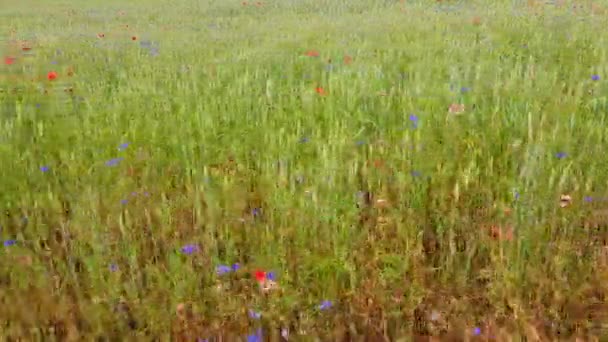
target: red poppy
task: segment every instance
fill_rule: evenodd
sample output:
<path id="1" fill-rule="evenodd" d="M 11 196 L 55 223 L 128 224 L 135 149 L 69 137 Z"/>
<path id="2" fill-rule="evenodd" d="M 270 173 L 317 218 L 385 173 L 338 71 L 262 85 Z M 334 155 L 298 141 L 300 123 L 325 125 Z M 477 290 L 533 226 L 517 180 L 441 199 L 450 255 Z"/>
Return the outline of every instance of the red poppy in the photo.
<path id="1" fill-rule="evenodd" d="M 328 94 L 327 93 L 322 87 L 317 87 L 315 90 L 318 94 L 323 96 Z"/>
<path id="2" fill-rule="evenodd" d="M 318 57 L 319 55 L 320 54 L 316 51 L 314 50 L 310 50 L 306 52 L 306 56 L 311 57 Z"/>
<path id="3" fill-rule="evenodd" d="M 22 46 L 22 50 L 24 51 L 28 51 L 31 50 L 31 47 L 26 46 Z"/>
<path id="4" fill-rule="evenodd" d="M 137 39 L 137 37 L 135 36 L 133 36 L 131 37 L 132 41 L 136 41 Z"/>
<path id="5" fill-rule="evenodd" d="M 54 71 L 52 71 L 47 74 L 47 79 L 53 81 L 51 80 L 55 80 L 57 77 L 57 73 Z"/>
<path id="6" fill-rule="evenodd" d="M 258 282 L 264 282 L 266 279 L 266 272 L 259 270 L 258 269 L 255 273 L 255 277 Z"/>
<path id="7" fill-rule="evenodd" d="M 353 59 L 351 56 L 345 55 L 343 59 L 344 64 L 348 65 L 352 63 Z"/>
<path id="8" fill-rule="evenodd" d="M 10 65 L 14 63 L 16 59 L 13 57 L 5 57 L 4 62 L 6 65 Z"/>

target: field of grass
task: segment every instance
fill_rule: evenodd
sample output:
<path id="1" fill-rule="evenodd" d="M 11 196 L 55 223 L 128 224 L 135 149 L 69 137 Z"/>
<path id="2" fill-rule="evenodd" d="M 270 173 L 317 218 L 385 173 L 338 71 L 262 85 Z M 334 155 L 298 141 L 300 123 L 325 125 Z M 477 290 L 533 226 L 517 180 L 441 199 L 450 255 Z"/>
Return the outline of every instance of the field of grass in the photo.
<path id="1" fill-rule="evenodd" d="M 608 340 L 608 137 L 608 6 L 600 1 L 502 1 L 490 2 L 275 0 L 242 2 L 229 0 L 101 2 L 28 0 L 0 5 L 0 240 L 0 337 L 7 341 L 171 340 L 178 341 L 343 341 Z"/>

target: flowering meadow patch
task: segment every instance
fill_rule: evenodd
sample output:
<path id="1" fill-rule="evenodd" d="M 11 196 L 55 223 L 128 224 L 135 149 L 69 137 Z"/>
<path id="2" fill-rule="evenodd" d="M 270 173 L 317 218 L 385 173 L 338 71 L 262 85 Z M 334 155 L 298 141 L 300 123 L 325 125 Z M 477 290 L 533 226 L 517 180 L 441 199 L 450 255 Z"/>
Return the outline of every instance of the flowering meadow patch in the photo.
<path id="1" fill-rule="evenodd" d="M 603 59 L 608 47 L 602 34 L 607 14 L 599 7 L 536 1 L 518 4 L 379 2 L 250 1 L 155 4 L 148 1 L 110 8 L 100 3 L 81 4 L 69 0 L 60 4 L 0 6 L 4 26 L 0 41 L 0 228 L 1 240 L 0 299 L 10 304 L 0 311 L 2 340 L 121 340 L 136 336 L 143 340 L 192 341 L 338 340 L 342 341 L 457 340 L 604 341 L 608 264 L 608 210 L 604 153 L 608 133 Z"/>

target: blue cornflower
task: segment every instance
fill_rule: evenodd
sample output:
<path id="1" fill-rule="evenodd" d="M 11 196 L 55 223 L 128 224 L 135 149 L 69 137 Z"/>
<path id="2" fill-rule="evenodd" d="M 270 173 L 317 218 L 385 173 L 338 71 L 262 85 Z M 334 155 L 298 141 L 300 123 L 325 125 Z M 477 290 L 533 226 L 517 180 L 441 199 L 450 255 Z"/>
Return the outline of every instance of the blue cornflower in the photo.
<path id="1" fill-rule="evenodd" d="M 481 329 L 479 327 L 475 327 L 473 330 L 473 334 L 476 335 L 480 335 L 481 333 Z"/>
<path id="2" fill-rule="evenodd" d="M 126 205 L 128 203 L 128 199 L 122 199 L 120 202 L 121 204 Z"/>
<path id="3" fill-rule="evenodd" d="M 120 157 L 122 158 L 116 158 L 110 159 L 110 160 L 106 162 L 106 166 L 116 166 L 119 162 L 123 160 L 124 158 Z"/>
<path id="4" fill-rule="evenodd" d="M 120 144 L 118 149 L 120 150 L 124 150 L 128 147 L 130 143 L 128 142 L 124 142 L 126 143 L 122 143 L 121 146 Z"/>
<path id="5" fill-rule="evenodd" d="M 186 245 L 181 248 L 182 253 L 189 255 L 194 253 L 199 250 L 197 246 L 193 244 L 188 244 L 190 245 Z"/>
<path id="6" fill-rule="evenodd" d="M 253 310 L 249 310 L 249 316 L 254 319 L 260 319 L 261 317 L 261 313 L 257 312 Z"/>
<path id="7" fill-rule="evenodd" d="M 584 199 L 585 202 L 592 202 L 593 200 L 594 199 L 590 196 L 585 196 Z"/>
<path id="8" fill-rule="evenodd" d="M 6 247 L 15 245 L 17 243 L 16 240 L 7 240 L 5 241 L 4 241 L 3 245 Z"/>
<path id="9" fill-rule="evenodd" d="M 118 270 L 118 265 L 117 265 L 113 263 L 109 265 L 109 270 L 112 272 L 114 272 Z"/>
<path id="10" fill-rule="evenodd" d="M 514 200 L 518 200 L 520 197 L 520 193 L 515 189 L 513 189 L 513 192 Z"/>
<path id="11" fill-rule="evenodd" d="M 556 152 L 556 156 L 558 159 L 562 159 L 566 157 L 568 155 L 564 152 L 558 152 L 557 154 Z"/>
<path id="12" fill-rule="evenodd" d="M 41 172 L 46 172 L 50 170 L 51 169 L 47 166 L 41 166 L 40 169 Z"/>
<path id="13" fill-rule="evenodd" d="M 309 141 L 309 138 L 305 137 L 303 137 L 298 141 L 301 143 L 305 143 Z"/>
<path id="14" fill-rule="evenodd" d="M 237 271 L 240 267 L 241 266 L 237 263 L 236 263 L 234 264 L 233 264 L 231 268 L 233 272 L 234 271 Z"/>
<path id="15" fill-rule="evenodd" d="M 276 281 L 276 276 L 275 272 L 271 272 L 273 271 L 266 273 L 266 278 L 269 280 Z"/>
<path id="16" fill-rule="evenodd" d="M 460 91 L 462 92 L 460 93 L 465 93 L 470 91 L 470 88 L 466 87 L 461 87 Z"/>
<path id="17" fill-rule="evenodd" d="M 252 215 L 255 217 L 259 216 L 261 213 L 261 208 L 254 208 L 252 211 Z"/>
<path id="18" fill-rule="evenodd" d="M 219 275 L 222 275 L 231 272 L 231 267 L 224 265 L 218 265 L 216 269 L 216 273 Z"/>
<path id="19" fill-rule="evenodd" d="M 332 307 L 332 302 L 328 300 L 324 300 L 319 306 L 319 309 L 322 310 L 326 310 Z"/>
<path id="20" fill-rule="evenodd" d="M 262 331 L 260 327 L 256 332 L 255 334 L 249 335 L 247 337 L 247 342 L 262 342 Z"/>
<path id="21" fill-rule="evenodd" d="M 418 124 L 418 120 L 419 120 L 418 116 L 417 116 L 414 114 L 410 114 L 409 116 L 409 120 L 413 123 L 413 127 L 416 128 L 417 128 Z"/>
<path id="22" fill-rule="evenodd" d="M 593 74 L 595 75 L 591 75 L 593 76 L 591 77 L 593 81 L 598 81 L 600 80 L 600 76 L 596 74 Z"/>

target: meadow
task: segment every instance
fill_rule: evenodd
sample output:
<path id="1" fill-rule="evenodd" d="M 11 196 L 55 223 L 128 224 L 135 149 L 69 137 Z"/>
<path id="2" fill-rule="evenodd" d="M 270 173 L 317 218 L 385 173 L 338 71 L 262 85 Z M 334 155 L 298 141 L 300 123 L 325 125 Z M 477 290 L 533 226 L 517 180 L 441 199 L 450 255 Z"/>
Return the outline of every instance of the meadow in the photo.
<path id="1" fill-rule="evenodd" d="M 599 341 L 608 339 L 608 169 L 608 101 L 608 4 L 598 1 L 373 1 L 287 0 L 247 1 L 205 0 L 105 2 L 23 0 L 0 5 L 0 290 L 0 335 L 4 341 L 146 341 L 547 341 L 558 340 Z"/>

